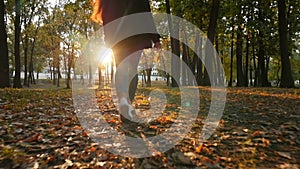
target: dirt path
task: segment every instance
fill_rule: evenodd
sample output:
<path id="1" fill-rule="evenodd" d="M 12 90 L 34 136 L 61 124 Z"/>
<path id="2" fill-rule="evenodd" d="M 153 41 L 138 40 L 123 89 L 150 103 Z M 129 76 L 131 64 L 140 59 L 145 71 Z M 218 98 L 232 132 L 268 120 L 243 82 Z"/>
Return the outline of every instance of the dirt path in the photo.
<path id="1" fill-rule="evenodd" d="M 72 100 L 71 90 L 55 89 L 51 90 L 37 89 L 22 90 L 12 89 L 0 90 L 0 147 L 1 151 L 0 158 L 0 168 L 300 168 L 300 162 L 300 93 L 299 89 L 288 89 L 266 88 L 262 89 L 252 88 L 228 88 L 226 107 L 220 124 L 213 136 L 202 144 L 197 143 L 210 101 L 209 89 L 200 87 L 201 99 L 201 104 L 204 108 L 199 113 L 197 122 L 185 139 L 168 152 L 159 154 L 154 157 L 139 159 L 127 158 L 109 153 L 91 140 L 87 131 L 82 128 L 74 111 Z M 146 136 L 162 133 L 166 127 L 172 124 L 172 118 L 177 117 L 171 113 L 181 106 L 170 103 L 165 114 L 149 125 L 145 125 L 141 132 Z M 99 91 L 97 93 L 99 104 L 103 110 L 103 117 L 114 127 L 120 130 L 120 122 L 118 114 L 107 92 Z M 147 89 L 139 91 L 136 103 L 138 109 L 147 109 L 148 104 Z M 175 98 L 169 102 L 177 102 L 177 90 L 171 90 L 168 96 Z"/>

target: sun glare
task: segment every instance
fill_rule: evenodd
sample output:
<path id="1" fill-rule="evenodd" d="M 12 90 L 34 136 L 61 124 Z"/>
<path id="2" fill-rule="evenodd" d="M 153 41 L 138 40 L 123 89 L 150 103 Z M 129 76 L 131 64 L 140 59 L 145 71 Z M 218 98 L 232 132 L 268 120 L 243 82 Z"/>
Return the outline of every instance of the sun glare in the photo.
<path id="1" fill-rule="evenodd" d="M 102 65 L 106 65 L 111 63 L 113 60 L 113 53 L 111 49 L 107 48 L 102 48 L 100 51 L 98 56 L 99 60 L 100 61 Z"/>

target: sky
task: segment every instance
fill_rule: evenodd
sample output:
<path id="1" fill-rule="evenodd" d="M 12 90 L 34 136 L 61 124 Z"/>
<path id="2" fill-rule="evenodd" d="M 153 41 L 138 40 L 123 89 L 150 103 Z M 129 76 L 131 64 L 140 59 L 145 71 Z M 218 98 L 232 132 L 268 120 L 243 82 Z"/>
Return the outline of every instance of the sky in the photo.
<path id="1" fill-rule="evenodd" d="M 49 0 L 49 1 L 52 5 L 56 5 L 55 4 L 57 0 Z"/>

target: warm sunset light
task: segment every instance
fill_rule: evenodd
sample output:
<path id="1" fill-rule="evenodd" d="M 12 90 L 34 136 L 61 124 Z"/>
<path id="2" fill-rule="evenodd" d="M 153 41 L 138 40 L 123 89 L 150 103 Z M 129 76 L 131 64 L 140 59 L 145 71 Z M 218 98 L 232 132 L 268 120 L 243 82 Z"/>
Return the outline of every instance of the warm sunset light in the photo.
<path id="1" fill-rule="evenodd" d="M 143 168 L 249 168 L 300 169 L 300 12 L 300 0 L 162 0 L 0 0 L 0 169 L 17 168 Z"/>
<path id="2" fill-rule="evenodd" d="M 113 53 L 111 49 L 103 47 L 100 51 L 98 56 L 99 60 L 100 61 L 102 65 L 110 64 L 113 60 Z"/>

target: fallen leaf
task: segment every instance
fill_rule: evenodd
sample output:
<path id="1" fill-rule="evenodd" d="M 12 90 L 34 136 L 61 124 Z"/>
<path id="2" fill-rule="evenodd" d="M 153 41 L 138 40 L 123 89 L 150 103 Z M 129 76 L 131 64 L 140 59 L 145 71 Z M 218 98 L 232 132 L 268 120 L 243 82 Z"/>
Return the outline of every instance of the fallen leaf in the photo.
<path id="1" fill-rule="evenodd" d="M 283 157 L 288 159 L 292 159 L 290 153 L 284 152 L 277 152 L 279 155 Z"/>
<path id="2" fill-rule="evenodd" d="M 76 130 L 82 130 L 82 127 L 77 125 L 73 128 Z"/>
<path id="3" fill-rule="evenodd" d="M 88 137 L 89 135 L 87 131 L 84 131 L 83 134 L 85 137 Z"/>
<path id="4" fill-rule="evenodd" d="M 35 136 L 31 137 L 25 139 L 20 141 L 21 142 L 30 142 L 37 141 L 40 135 L 40 133 L 37 133 Z"/>
<path id="5" fill-rule="evenodd" d="M 90 150 L 91 152 L 95 152 L 97 149 L 95 147 L 91 147 Z"/>
<path id="6" fill-rule="evenodd" d="M 158 127 L 153 125 L 148 127 L 152 129 L 157 129 Z"/>
<path id="7" fill-rule="evenodd" d="M 200 153 L 201 152 L 203 148 L 203 144 L 200 144 L 196 149 L 195 151 L 198 153 Z"/>
<path id="8" fill-rule="evenodd" d="M 252 132 L 252 136 L 256 137 L 257 136 L 261 135 L 261 132 L 259 130 L 255 131 L 253 134 Z"/>
<path id="9" fill-rule="evenodd" d="M 262 143 L 263 141 L 264 146 L 269 146 L 270 145 L 270 141 L 268 139 L 262 138 Z"/>

